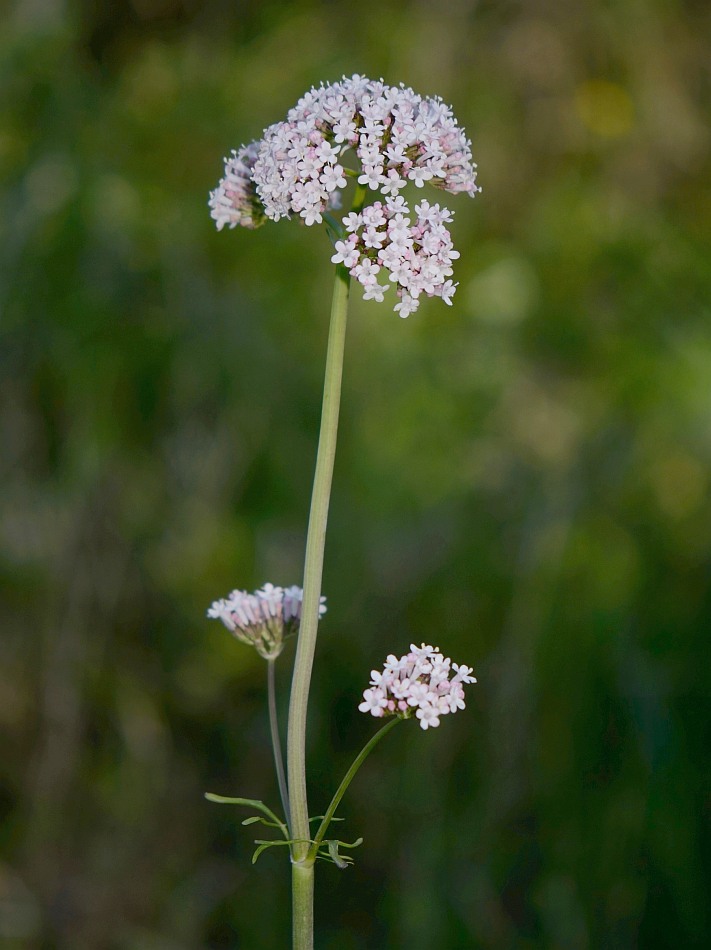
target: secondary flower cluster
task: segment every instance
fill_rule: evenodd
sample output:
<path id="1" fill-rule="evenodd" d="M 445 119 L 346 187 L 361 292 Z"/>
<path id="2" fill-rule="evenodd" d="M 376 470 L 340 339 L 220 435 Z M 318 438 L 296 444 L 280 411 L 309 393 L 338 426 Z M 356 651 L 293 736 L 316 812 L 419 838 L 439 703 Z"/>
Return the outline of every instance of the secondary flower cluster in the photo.
<path id="1" fill-rule="evenodd" d="M 409 653 L 397 659 L 393 654 L 388 656 L 382 673 L 375 670 L 371 672 L 370 688 L 363 693 L 364 700 L 358 707 L 360 711 L 379 717 L 393 715 L 410 719 L 413 709 L 423 731 L 438 726 L 440 717 L 465 708 L 463 684 L 475 683 L 471 668 L 454 663 L 439 652 L 439 648 L 423 644 L 419 648 L 411 643 Z"/>
<path id="2" fill-rule="evenodd" d="M 225 158 L 225 174 L 215 191 L 211 193 L 209 205 L 218 230 L 222 230 L 226 223 L 231 229 L 238 225 L 250 229 L 255 229 L 265 222 L 264 209 L 256 190 L 256 185 L 253 178 L 253 168 L 259 152 L 259 143 L 253 142 L 248 145 L 232 151 L 231 155 Z"/>
<path id="3" fill-rule="evenodd" d="M 266 218 L 276 220 L 298 214 L 307 226 L 322 222 L 325 212 L 341 207 L 341 192 L 351 177 L 363 187 L 389 200 L 382 208 L 396 207 L 391 216 L 409 217 L 409 208 L 399 193 L 409 183 L 420 189 L 427 182 L 446 191 L 474 196 L 479 190 L 470 144 L 448 108 L 439 97 L 423 98 L 407 87 L 389 85 L 357 75 L 339 82 L 310 89 L 288 113 L 286 120 L 266 128 L 262 139 L 233 153 L 226 160 L 225 175 L 210 198 L 211 213 L 219 228 L 237 226 L 256 227 Z M 405 234 L 408 224 L 398 223 L 404 234 L 400 243 L 395 239 L 390 262 L 402 264 L 407 282 L 392 277 L 398 286 L 400 316 L 413 312 L 420 292 L 441 296 L 448 302 L 456 286 L 450 282 L 440 291 L 451 271 L 447 265 L 457 254 L 450 252 L 447 261 L 429 261 L 420 283 L 409 274 L 421 275 L 425 259 L 438 256 L 438 239 L 451 251 L 451 238 L 442 223 L 452 220 L 450 212 L 435 205 L 441 218 L 437 221 L 419 221 Z M 431 248 L 422 245 L 411 231 L 425 226 Z M 382 293 L 367 281 L 365 299 L 382 300 Z M 364 245 L 387 251 L 388 239 L 377 245 Z M 357 168 L 348 167 L 349 157 L 354 156 Z"/>
<path id="4" fill-rule="evenodd" d="M 295 586 L 284 588 L 267 583 L 260 589 L 251 593 L 236 589 L 225 598 L 214 602 L 206 613 L 209 618 L 218 619 L 241 641 L 254 647 L 264 659 L 273 659 L 281 653 L 284 638 L 297 632 L 299 627 L 303 594 L 302 588 Z M 326 612 L 325 597 L 321 596 L 319 617 Z"/>
<path id="5" fill-rule="evenodd" d="M 330 259 L 335 263 L 342 263 L 364 288 L 364 299 L 383 300 L 384 293 L 390 287 L 379 283 L 378 276 L 384 269 L 398 288 L 399 301 L 394 308 L 402 318 L 417 310 L 420 293 L 441 297 L 448 306 L 457 286 L 449 278 L 453 272 L 451 263 L 461 255 L 453 247 L 450 235 L 444 224 L 452 219 L 451 212 L 423 200 L 414 207 L 418 217 L 413 225 L 409 209 L 402 196 L 374 202 L 358 214 L 352 212 L 342 219 L 349 236 L 335 244 L 336 254 Z"/>

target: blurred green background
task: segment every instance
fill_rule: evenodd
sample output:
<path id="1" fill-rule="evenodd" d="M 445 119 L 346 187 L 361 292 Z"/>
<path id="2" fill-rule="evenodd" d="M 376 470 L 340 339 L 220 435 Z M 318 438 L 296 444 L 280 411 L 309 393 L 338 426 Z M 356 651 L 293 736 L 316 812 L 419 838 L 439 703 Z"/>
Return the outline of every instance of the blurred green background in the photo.
<path id="1" fill-rule="evenodd" d="M 262 661 L 203 615 L 210 602 L 236 586 L 300 582 L 332 277 L 325 231 L 291 221 L 250 232 L 215 232 L 206 204 L 228 150 L 261 134 L 312 84 L 359 72 L 445 97 L 472 139 L 484 194 L 452 199 L 459 290 L 451 310 L 435 299 L 403 322 L 386 305 L 353 301 L 349 326 L 342 417 L 324 580 L 329 606 L 318 650 L 310 726 L 311 806 L 320 813 L 352 757 L 375 728 L 355 709 L 371 668 L 423 639 L 476 669 L 468 710 L 431 732 L 400 726 L 362 770 L 343 808 L 342 838 L 366 837 L 353 869 L 319 868 L 316 946 L 322 950 L 465 948 L 699 948 L 709 946 L 709 630 L 711 626 L 711 8 L 703 0 L 349 3 L 166 0 L 24 0 L 4 5 L 0 35 L 0 331 L 2 475 L 0 662 L 0 946 L 5 950 L 269 950 L 288 946 L 290 873 L 282 855 L 271 851 L 250 868 L 253 834 L 233 811 L 204 802 L 204 790 L 277 800 L 267 741 Z M 285 701 L 292 649 L 279 667 Z"/>

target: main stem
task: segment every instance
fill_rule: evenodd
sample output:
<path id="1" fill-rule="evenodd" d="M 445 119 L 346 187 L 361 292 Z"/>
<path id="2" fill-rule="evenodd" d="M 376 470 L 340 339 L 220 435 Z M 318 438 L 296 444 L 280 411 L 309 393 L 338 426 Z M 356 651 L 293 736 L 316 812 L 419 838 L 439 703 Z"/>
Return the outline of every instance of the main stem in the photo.
<path id="1" fill-rule="evenodd" d="M 320 430 L 306 545 L 302 606 L 290 701 L 287 746 L 287 766 L 293 848 L 294 948 L 309 950 L 313 945 L 313 859 L 308 858 L 310 833 L 309 829 L 305 759 L 307 704 L 317 635 L 326 529 L 336 445 L 350 277 L 346 269 L 340 264 L 336 271 L 332 302 Z M 306 911 L 307 901 L 312 909 Z"/>
<path id="2" fill-rule="evenodd" d="M 293 950 L 313 950 L 313 923 L 314 865 L 292 864 Z"/>

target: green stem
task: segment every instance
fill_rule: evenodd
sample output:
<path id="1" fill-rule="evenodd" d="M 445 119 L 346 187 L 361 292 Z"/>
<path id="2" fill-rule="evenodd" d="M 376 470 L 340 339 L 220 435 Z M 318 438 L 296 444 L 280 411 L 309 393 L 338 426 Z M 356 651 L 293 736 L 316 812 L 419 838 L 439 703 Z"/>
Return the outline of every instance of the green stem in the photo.
<path id="1" fill-rule="evenodd" d="M 368 186 L 357 184 L 355 192 L 351 211 L 357 213 L 361 211 L 364 205 L 368 192 Z"/>
<path id="2" fill-rule="evenodd" d="M 293 940 L 293 950 L 313 950 L 313 904 L 314 882 L 314 865 L 301 865 L 293 864 L 292 869 Z"/>
<path id="3" fill-rule="evenodd" d="M 287 748 L 287 765 L 292 824 L 291 832 L 294 839 L 310 839 L 309 831 L 305 765 L 305 740 L 307 705 L 318 625 L 325 538 L 336 443 L 350 278 L 345 268 L 340 264 L 336 270 L 327 353 L 321 422 L 306 546 L 302 610 L 292 682 L 289 713 Z M 294 844 L 294 862 L 303 861 L 308 850 L 308 843 Z"/>
<path id="4" fill-rule="evenodd" d="M 350 280 L 350 275 L 343 265 L 337 265 L 332 300 L 319 437 L 306 544 L 301 617 L 293 672 L 289 711 L 287 742 L 287 767 L 291 814 L 293 922 L 294 946 L 297 950 L 310 950 L 313 946 L 313 858 L 309 857 L 310 835 L 306 780 L 306 726 L 308 699 L 318 626 L 326 530 L 336 448 Z M 366 188 L 357 185 L 352 210 L 360 210 L 365 200 Z"/>
<path id="5" fill-rule="evenodd" d="M 275 676 L 275 658 L 267 658 L 268 703 L 271 738 L 276 772 L 281 800 L 287 826 L 291 829 L 289 798 L 284 769 L 276 703 Z"/>
<path id="6" fill-rule="evenodd" d="M 324 816 L 311 846 L 308 857 L 315 858 L 330 823 L 342 798 L 360 767 L 369 754 L 382 738 L 400 721 L 400 717 L 394 717 L 388 722 L 371 738 L 358 755 L 345 775 L 330 804 Z"/>
<path id="7" fill-rule="evenodd" d="M 329 232 L 329 237 L 331 237 L 332 241 L 343 236 L 343 227 L 336 217 L 329 212 L 324 212 L 323 217 Z"/>

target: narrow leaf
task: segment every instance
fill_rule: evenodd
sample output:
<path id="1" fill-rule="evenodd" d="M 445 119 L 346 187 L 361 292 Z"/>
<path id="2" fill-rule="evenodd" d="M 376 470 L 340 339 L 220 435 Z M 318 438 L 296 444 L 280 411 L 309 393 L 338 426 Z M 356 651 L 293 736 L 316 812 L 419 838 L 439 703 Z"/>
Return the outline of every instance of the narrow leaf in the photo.
<path id="1" fill-rule="evenodd" d="M 350 844 L 346 842 L 338 840 L 337 843 L 340 847 L 345 848 L 355 848 L 361 845 L 364 839 L 360 836 L 357 840 Z"/>
<path id="2" fill-rule="evenodd" d="M 205 798 L 210 801 L 221 804 L 234 804 L 252 808 L 260 812 L 273 821 L 276 822 L 276 826 L 286 835 L 286 826 L 264 803 L 258 800 L 253 800 L 242 798 L 220 796 L 213 793 L 205 793 Z"/>
<path id="3" fill-rule="evenodd" d="M 282 846 L 288 846 L 292 843 L 288 841 L 269 841 L 257 839 L 254 843 L 260 846 L 253 852 L 252 860 L 252 864 L 255 864 L 259 856 L 266 850 L 271 847 Z"/>
<path id="4" fill-rule="evenodd" d="M 338 841 L 332 839 L 327 842 L 330 855 L 334 863 L 340 869 L 344 869 L 348 866 L 348 862 L 338 854 Z"/>
<path id="5" fill-rule="evenodd" d="M 259 857 L 270 845 L 266 843 L 259 846 L 253 853 L 251 861 L 252 865 L 254 865 Z"/>

